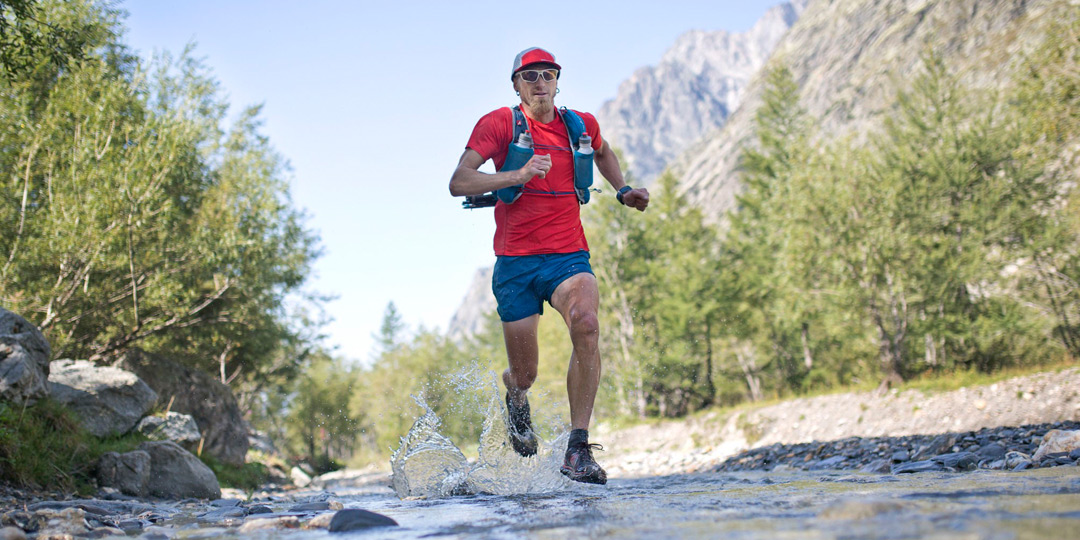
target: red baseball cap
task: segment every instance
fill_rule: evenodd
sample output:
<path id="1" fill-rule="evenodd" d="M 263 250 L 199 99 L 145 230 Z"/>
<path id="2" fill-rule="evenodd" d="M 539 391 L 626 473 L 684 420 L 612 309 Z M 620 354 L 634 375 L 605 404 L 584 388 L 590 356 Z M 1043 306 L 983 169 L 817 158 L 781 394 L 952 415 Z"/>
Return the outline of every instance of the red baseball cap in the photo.
<path id="1" fill-rule="evenodd" d="M 535 47 L 521 51 L 515 58 L 511 75 L 512 80 L 517 72 L 530 65 L 540 63 L 547 63 L 555 66 L 555 68 L 561 71 L 561 66 L 555 62 L 555 58 L 553 54 L 543 49 Z"/>

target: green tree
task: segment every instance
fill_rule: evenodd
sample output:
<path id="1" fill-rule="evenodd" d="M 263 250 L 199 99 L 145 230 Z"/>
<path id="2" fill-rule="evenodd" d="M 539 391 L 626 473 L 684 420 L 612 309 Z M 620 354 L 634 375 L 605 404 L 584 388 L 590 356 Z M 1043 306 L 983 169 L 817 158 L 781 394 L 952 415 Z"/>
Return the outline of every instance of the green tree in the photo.
<path id="1" fill-rule="evenodd" d="M 806 204 L 793 178 L 811 161 L 808 120 L 799 104 L 798 87 L 789 69 L 779 61 L 765 72 L 763 102 L 755 117 L 759 146 L 747 148 L 741 156 L 741 177 L 746 187 L 738 197 L 738 207 L 729 216 L 730 226 L 724 241 L 725 282 L 722 288 L 729 292 L 723 308 L 728 316 L 727 331 L 739 367 L 747 381 L 749 393 L 754 400 L 761 397 L 761 373 L 775 373 L 777 389 L 799 389 L 815 362 L 809 331 L 816 325 L 814 308 L 806 302 L 805 290 L 811 289 L 817 265 L 802 259 L 815 257 L 810 245 L 792 245 L 793 241 L 804 238 L 810 230 L 805 220 L 809 213 L 798 217 L 792 211 L 796 205 Z M 795 267 L 801 262 L 801 268 L 810 270 L 809 275 L 798 272 Z"/>
<path id="2" fill-rule="evenodd" d="M 0 122 L 0 163 L 10 176 L 0 195 L 5 203 L 0 210 L 0 299 L 43 328 L 57 356 L 103 359 L 138 345 L 219 374 L 222 380 L 257 379 L 282 367 L 281 358 L 304 352 L 299 342 L 315 334 L 308 324 L 287 310 L 287 303 L 319 302 L 302 288 L 312 262 L 318 255 L 317 238 L 304 227 L 305 216 L 288 199 L 288 165 L 259 131 L 258 107 L 244 111 L 230 131 L 220 129 L 227 107 L 210 72 L 186 51 L 175 62 L 165 56 L 148 70 L 124 51 L 115 12 L 98 8 L 96 2 L 41 3 L 43 18 L 71 28 L 93 27 L 94 45 L 84 57 L 62 69 L 50 63 L 46 52 L 36 51 L 33 73 L 7 84 Z"/>
<path id="3" fill-rule="evenodd" d="M 60 21 L 49 21 L 54 12 L 42 8 L 42 3 L 35 0 L 0 0 L 0 72 L 10 81 L 32 70 L 43 62 L 48 62 L 61 69 L 83 59 L 85 55 L 84 49 L 93 41 L 92 36 L 96 29 L 92 24 L 69 26 Z"/>
<path id="4" fill-rule="evenodd" d="M 296 381 L 289 404 L 286 423 L 290 446 L 295 455 L 300 455 L 314 464 L 322 473 L 332 469 L 352 457 L 365 421 L 365 417 L 349 407 L 356 385 L 354 372 L 347 368 L 343 360 L 331 357 L 323 353 L 316 353 L 304 373 Z"/>

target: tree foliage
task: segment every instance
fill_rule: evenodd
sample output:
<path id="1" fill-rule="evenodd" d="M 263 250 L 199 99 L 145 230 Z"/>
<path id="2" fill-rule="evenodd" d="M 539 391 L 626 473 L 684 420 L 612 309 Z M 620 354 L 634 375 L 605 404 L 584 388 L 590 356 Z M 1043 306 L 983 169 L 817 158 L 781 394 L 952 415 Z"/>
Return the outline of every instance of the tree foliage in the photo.
<path id="1" fill-rule="evenodd" d="M 258 381 L 297 362 L 313 344 L 313 326 L 292 307 L 318 303 L 302 286 L 318 253 L 317 240 L 288 196 L 288 165 L 261 132 L 258 106 L 239 112 L 230 128 L 222 129 L 229 108 L 208 68 L 187 50 L 174 59 L 166 54 L 147 65 L 125 50 L 117 11 L 108 4 L 81 0 L 61 2 L 4 2 L 4 39 L 20 40 L 18 67 L 1 84 L 4 97 L 0 111 L 0 168 L 5 174 L 0 196 L 0 295 L 7 308 L 28 318 L 46 333 L 55 356 L 102 360 L 137 345 L 219 374 L 222 381 Z M 31 32 L 52 32 L 66 44 L 78 43 L 80 54 L 65 52 L 63 63 L 55 60 L 58 49 L 45 37 L 25 37 Z"/>

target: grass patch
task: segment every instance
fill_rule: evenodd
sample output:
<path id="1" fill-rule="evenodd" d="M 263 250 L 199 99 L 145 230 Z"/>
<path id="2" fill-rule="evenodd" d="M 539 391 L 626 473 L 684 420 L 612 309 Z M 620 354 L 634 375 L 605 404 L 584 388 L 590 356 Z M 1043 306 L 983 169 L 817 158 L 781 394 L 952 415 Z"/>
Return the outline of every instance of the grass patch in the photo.
<path id="1" fill-rule="evenodd" d="M 93 466 L 101 455 L 110 451 L 122 453 L 133 450 L 147 438 L 139 434 L 99 439 L 82 428 L 73 412 L 51 399 L 44 399 L 31 406 L 18 406 L 11 403 L 0 403 L 0 480 L 18 487 L 90 494 L 94 492 Z"/>
<path id="2" fill-rule="evenodd" d="M 200 458 L 214 473 L 221 487 L 239 489 L 249 493 L 254 491 L 267 483 L 269 476 L 269 468 L 265 464 L 258 462 L 247 462 L 241 466 L 225 464 L 204 453 Z"/>
<path id="3" fill-rule="evenodd" d="M 967 387 L 989 385 L 1017 377 L 1047 372 L 1059 372 L 1067 368 L 1077 367 L 1076 363 L 1067 359 L 1063 359 L 1057 362 L 1023 367 L 1014 367 L 1003 369 L 990 373 L 981 372 L 973 369 L 969 370 L 956 371 L 948 374 L 938 375 L 931 373 L 915 377 L 901 385 L 900 390 L 914 389 L 929 393 L 936 393 L 953 391 Z"/>

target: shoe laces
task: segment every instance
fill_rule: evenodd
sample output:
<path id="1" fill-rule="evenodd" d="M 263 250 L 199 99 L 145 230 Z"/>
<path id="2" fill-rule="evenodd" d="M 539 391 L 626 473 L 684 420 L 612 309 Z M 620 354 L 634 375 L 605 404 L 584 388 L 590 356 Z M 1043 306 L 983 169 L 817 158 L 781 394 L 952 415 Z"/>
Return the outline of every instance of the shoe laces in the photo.
<path id="1" fill-rule="evenodd" d="M 591 459 L 592 455 L 592 450 L 604 451 L 604 448 L 601 444 L 593 443 L 582 445 L 577 445 L 570 448 L 570 452 L 579 452 L 583 451 L 588 454 Z"/>

